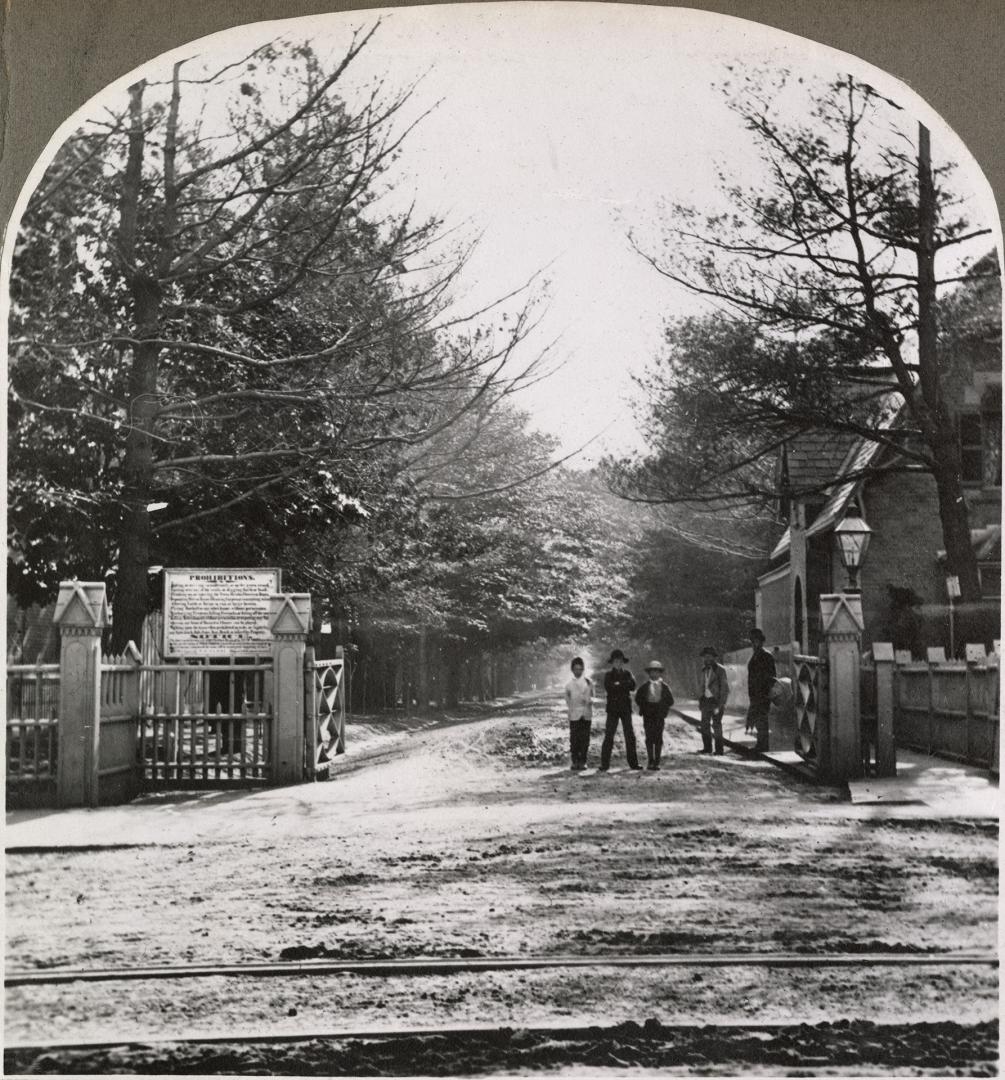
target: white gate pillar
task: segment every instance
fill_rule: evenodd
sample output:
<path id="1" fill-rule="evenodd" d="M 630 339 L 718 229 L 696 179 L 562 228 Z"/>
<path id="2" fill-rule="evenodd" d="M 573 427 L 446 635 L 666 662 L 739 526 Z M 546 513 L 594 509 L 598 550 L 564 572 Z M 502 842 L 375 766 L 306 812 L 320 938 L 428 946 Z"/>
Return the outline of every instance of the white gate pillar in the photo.
<path id="1" fill-rule="evenodd" d="M 272 775 L 273 783 L 296 783 L 303 780 L 305 763 L 305 740 L 304 665 L 307 639 L 311 620 L 311 594 L 275 594 L 270 597 L 269 628 L 272 635 L 273 691 Z"/>
<path id="2" fill-rule="evenodd" d="M 61 582 L 53 619 L 60 631 L 60 699 L 58 721 L 57 801 L 60 807 L 98 806 L 101 669 L 101 634 L 109 619 L 104 582 Z"/>
<path id="3" fill-rule="evenodd" d="M 822 654 L 828 661 L 829 721 L 824 760 L 820 761 L 827 780 L 840 781 L 861 778 L 863 770 L 861 748 L 860 653 L 862 632 L 864 628 L 861 598 L 858 594 L 821 594 L 820 602 L 823 636 Z"/>

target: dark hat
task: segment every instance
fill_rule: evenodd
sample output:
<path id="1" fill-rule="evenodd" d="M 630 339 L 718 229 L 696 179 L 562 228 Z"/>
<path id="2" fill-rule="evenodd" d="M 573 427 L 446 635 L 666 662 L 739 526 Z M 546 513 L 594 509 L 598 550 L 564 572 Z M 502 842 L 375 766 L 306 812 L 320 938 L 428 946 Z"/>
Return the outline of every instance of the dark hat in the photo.
<path id="1" fill-rule="evenodd" d="M 701 649 L 700 656 L 709 655 L 713 657 L 718 657 L 718 653 L 716 649 L 710 645 L 706 645 Z"/>
<path id="2" fill-rule="evenodd" d="M 619 649 L 615 649 L 611 654 L 608 662 L 610 663 L 616 660 L 621 660 L 624 662 L 628 662 L 629 658 Z"/>

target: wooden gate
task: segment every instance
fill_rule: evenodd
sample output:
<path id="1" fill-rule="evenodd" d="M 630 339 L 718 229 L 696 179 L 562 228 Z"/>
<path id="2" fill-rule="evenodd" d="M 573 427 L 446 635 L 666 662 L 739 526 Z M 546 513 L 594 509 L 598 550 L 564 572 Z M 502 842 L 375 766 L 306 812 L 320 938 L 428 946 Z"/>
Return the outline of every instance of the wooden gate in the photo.
<path id="1" fill-rule="evenodd" d="M 216 664 L 189 664 L 183 663 L 143 665 L 141 682 L 145 690 L 138 721 L 138 753 L 143 784 L 148 788 L 216 787 L 258 785 L 272 780 L 273 753 L 271 661 Z"/>
<path id="2" fill-rule="evenodd" d="M 120 656 L 103 656 L 100 667 L 100 695 L 98 729 L 95 743 L 91 782 L 91 806 L 126 802 L 139 791 L 139 765 L 137 759 L 137 741 L 136 720 L 139 696 L 139 653 L 131 641 Z"/>
<path id="3" fill-rule="evenodd" d="M 334 659 L 314 660 L 313 649 L 307 650 L 305 678 L 306 685 L 305 748 L 305 779 L 326 779 L 330 778 L 333 759 L 345 752 L 345 698 L 344 687 L 345 665 L 343 650 L 339 645 Z"/>
<path id="4" fill-rule="evenodd" d="M 826 661 L 819 657 L 793 656 L 793 689 L 796 730 L 796 750 L 810 765 L 819 766 L 824 741 L 826 737 L 828 698 Z"/>

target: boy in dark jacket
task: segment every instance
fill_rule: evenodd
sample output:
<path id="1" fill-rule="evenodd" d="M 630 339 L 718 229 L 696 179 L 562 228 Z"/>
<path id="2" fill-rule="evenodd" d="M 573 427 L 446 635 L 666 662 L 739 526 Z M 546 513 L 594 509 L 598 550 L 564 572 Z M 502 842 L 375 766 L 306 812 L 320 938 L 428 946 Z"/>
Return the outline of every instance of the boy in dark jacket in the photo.
<path id="1" fill-rule="evenodd" d="M 658 770 L 660 766 L 665 719 L 675 700 L 670 689 L 662 680 L 664 666 L 657 661 L 651 661 L 646 668 L 648 679 L 637 691 L 635 699 L 643 719 L 649 770 Z"/>
<path id="2" fill-rule="evenodd" d="M 626 757 L 630 768 L 636 770 L 641 768 L 638 762 L 635 732 L 632 723 L 632 692 L 637 686 L 632 674 L 625 666 L 628 659 L 621 650 L 614 650 L 610 656 L 611 669 L 605 674 L 604 685 L 606 696 L 606 724 L 605 735 L 602 745 L 600 771 L 608 771 L 615 733 L 620 722 L 624 733 Z"/>

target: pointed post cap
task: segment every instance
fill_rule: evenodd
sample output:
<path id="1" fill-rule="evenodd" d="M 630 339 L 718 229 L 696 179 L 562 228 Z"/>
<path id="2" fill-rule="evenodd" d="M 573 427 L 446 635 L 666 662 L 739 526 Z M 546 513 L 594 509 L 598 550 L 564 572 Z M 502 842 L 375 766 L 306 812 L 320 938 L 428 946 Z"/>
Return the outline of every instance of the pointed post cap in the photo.
<path id="1" fill-rule="evenodd" d="M 275 594 L 269 597 L 269 613 L 268 624 L 270 632 L 273 636 L 281 634 L 301 634 L 305 635 L 309 632 L 311 620 L 311 597 L 309 593 L 298 594 L 288 593 L 286 594 Z"/>
<path id="2" fill-rule="evenodd" d="M 74 580 L 61 582 L 52 620 L 58 625 L 100 629 L 109 625 L 109 612 L 104 582 L 82 582 Z"/>
<path id="3" fill-rule="evenodd" d="M 856 633 L 861 634 L 864 629 L 864 622 L 861 594 L 839 593 L 820 595 L 820 608 L 823 633 L 828 634 Z"/>

